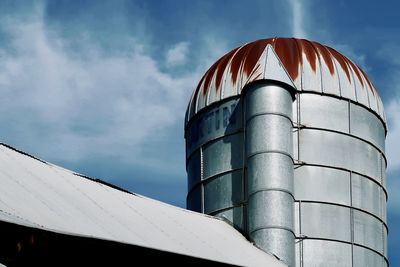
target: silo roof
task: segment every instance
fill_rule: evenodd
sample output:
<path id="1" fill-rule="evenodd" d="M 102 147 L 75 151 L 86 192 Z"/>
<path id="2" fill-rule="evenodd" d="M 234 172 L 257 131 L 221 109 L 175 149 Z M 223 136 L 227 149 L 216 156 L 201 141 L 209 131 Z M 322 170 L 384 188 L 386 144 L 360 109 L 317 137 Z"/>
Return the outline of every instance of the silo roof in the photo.
<path id="1" fill-rule="evenodd" d="M 230 225 L 224 221 L 213 217 L 172 206 L 168 204 L 125 191 L 99 181 L 83 176 L 36 158 L 3 144 L 0 144 L 0 221 L 11 223 L 64 234 L 108 240 L 180 254 L 214 261 L 243 266 L 287 266 L 273 256 L 266 253 L 256 247 Z"/>
<path id="2" fill-rule="evenodd" d="M 364 106 L 376 113 L 386 125 L 386 120 L 382 102 L 374 86 L 363 70 L 349 59 L 334 49 L 316 42 L 293 38 L 271 38 L 257 40 L 236 48 L 223 56 L 211 66 L 201 79 L 193 93 L 187 109 L 185 124 L 201 110 L 211 104 L 227 98 L 241 94 L 243 88 L 250 83 L 260 80 L 275 80 L 288 84 L 298 91 L 306 91 L 330 95 L 351 100 Z"/>

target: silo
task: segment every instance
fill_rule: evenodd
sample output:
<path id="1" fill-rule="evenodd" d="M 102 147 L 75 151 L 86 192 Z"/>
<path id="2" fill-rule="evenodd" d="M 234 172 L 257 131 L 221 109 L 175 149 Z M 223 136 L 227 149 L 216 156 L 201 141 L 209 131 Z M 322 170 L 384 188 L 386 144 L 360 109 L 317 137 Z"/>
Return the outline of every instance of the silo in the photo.
<path id="1" fill-rule="evenodd" d="M 382 102 L 376 90 L 364 72 L 350 60 L 333 49 L 315 42 L 290 38 L 273 38 L 252 42 L 231 51 L 216 62 L 204 75 L 190 100 L 185 120 L 185 129 L 188 181 L 187 205 L 189 209 L 225 218 L 259 247 L 276 255 L 292 266 L 387 266 L 387 239 L 386 206 L 387 195 L 385 180 L 386 159 L 384 152 L 384 144 L 387 128 Z"/>

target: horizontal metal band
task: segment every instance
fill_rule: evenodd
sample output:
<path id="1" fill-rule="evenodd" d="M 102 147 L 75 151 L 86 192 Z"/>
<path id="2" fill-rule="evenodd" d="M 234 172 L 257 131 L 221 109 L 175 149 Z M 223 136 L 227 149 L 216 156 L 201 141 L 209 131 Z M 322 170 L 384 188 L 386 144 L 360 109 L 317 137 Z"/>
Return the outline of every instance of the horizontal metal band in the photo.
<path id="1" fill-rule="evenodd" d="M 244 169 L 242 168 L 234 168 L 236 169 L 226 170 L 228 171 L 223 171 L 208 177 L 206 179 L 200 180 L 194 184 L 193 185 L 190 189 L 189 188 L 188 194 L 201 184 L 204 184 L 212 180 L 214 180 L 218 178 L 223 175 L 234 172 L 241 171 Z"/>
<path id="2" fill-rule="evenodd" d="M 188 161 L 192 158 L 193 154 L 202 148 L 202 147 L 214 142 L 218 141 L 226 137 L 229 137 L 238 134 L 243 133 L 243 128 L 241 128 L 236 131 L 231 133 L 218 136 L 214 138 L 212 138 L 200 144 L 195 148 L 190 153 L 186 155 L 186 168 L 188 164 Z M 187 151 L 186 152 L 187 154 Z"/>
<path id="3" fill-rule="evenodd" d="M 295 198 L 293 194 L 293 193 L 288 190 L 279 188 L 262 188 L 260 189 L 255 191 L 249 194 L 247 200 L 248 200 L 256 194 L 262 192 L 272 191 L 285 193 L 291 196 L 295 202 Z"/>
<path id="4" fill-rule="evenodd" d="M 262 150 L 250 154 L 246 156 L 245 161 L 247 166 L 247 163 L 248 159 L 254 156 L 261 154 L 268 154 L 272 153 L 275 154 L 279 154 L 284 155 L 290 158 L 295 165 L 295 162 L 293 156 L 289 153 L 285 151 L 275 150 Z"/>
<path id="5" fill-rule="evenodd" d="M 319 131 L 330 132 L 334 133 L 351 137 L 357 139 L 366 143 L 372 146 L 379 152 L 382 154 L 385 160 L 386 165 L 387 165 L 387 161 L 385 153 L 376 145 L 369 141 L 360 137 L 359 136 L 344 132 L 330 129 L 315 127 L 310 127 L 303 125 L 300 128 L 299 126 L 299 131 L 304 130 L 315 130 Z"/>
<path id="6" fill-rule="evenodd" d="M 311 240 L 326 241 L 333 242 L 342 243 L 355 246 L 361 247 L 369 250 L 376 253 L 377 254 L 382 257 L 388 262 L 387 258 L 384 255 L 384 254 L 374 249 L 364 245 L 357 243 L 341 240 L 332 239 L 326 238 L 319 238 L 304 236 L 300 236 L 302 237 L 296 237 L 296 243 L 301 242 L 305 240 Z"/>
<path id="7" fill-rule="evenodd" d="M 258 112 L 245 119 L 245 123 L 248 124 L 248 122 L 255 118 L 256 117 L 266 115 L 273 115 L 283 117 L 289 120 L 293 127 L 293 123 L 292 118 L 287 115 L 283 113 L 277 112 Z"/>
<path id="8" fill-rule="evenodd" d="M 287 227 L 280 226 L 276 225 L 272 225 L 272 226 L 259 227 L 249 232 L 249 236 L 254 233 L 258 231 L 271 229 L 284 230 L 289 232 L 293 234 L 294 238 L 296 238 L 296 236 L 293 230 Z"/>
<path id="9" fill-rule="evenodd" d="M 309 91 L 299 91 L 299 93 L 300 95 L 305 94 L 312 94 L 316 95 L 332 97 L 338 99 L 343 100 L 350 103 L 364 108 L 375 115 L 381 122 L 384 127 L 386 135 L 387 133 L 387 126 L 380 115 L 369 107 L 364 105 L 365 104 L 360 103 L 348 98 L 333 94 L 323 92 Z"/>
<path id="10" fill-rule="evenodd" d="M 224 208 L 223 208 L 216 210 L 213 211 L 206 214 L 213 216 L 216 216 L 217 213 L 220 213 L 226 211 L 233 210 L 235 208 L 240 208 L 245 209 L 243 208 L 247 205 L 246 204 L 245 202 L 239 202 L 241 203 Z"/>
<path id="11" fill-rule="evenodd" d="M 308 200 L 296 200 L 294 201 L 300 204 L 303 203 L 309 203 L 318 204 L 329 205 L 338 206 L 342 207 L 359 211 L 367 214 L 370 216 L 375 218 L 382 223 L 385 227 L 387 231 L 388 234 L 389 232 L 389 230 L 387 225 L 385 221 L 384 221 L 378 216 L 368 211 L 355 207 L 333 202 L 316 201 Z"/>
<path id="12" fill-rule="evenodd" d="M 384 192 L 386 197 L 386 202 L 388 199 L 388 194 L 386 188 L 374 178 L 364 174 L 346 168 L 328 165 L 327 165 L 308 163 L 301 161 L 294 160 L 294 169 L 301 168 L 299 167 L 306 166 L 310 166 L 327 168 L 332 169 L 339 170 L 351 173 L 353 173 L 366 178 L 378 185 Z"/>

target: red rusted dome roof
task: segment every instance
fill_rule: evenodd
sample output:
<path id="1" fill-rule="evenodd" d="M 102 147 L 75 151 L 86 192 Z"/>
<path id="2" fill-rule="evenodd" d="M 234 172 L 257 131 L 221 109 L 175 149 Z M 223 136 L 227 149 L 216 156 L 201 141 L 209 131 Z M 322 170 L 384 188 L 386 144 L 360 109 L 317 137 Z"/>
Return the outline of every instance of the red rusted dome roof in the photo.
<path id="1" fill-rule="evenodd" d="M 257 80 L 270 79 L 277 80 L 291 85 L 298 91 L 311 91 L 338 96 L 362 104 L 376 113 L 386 122 L 382 102 L 373 85 L 361 68 L 356 65 L 350 60 L 332 48 L 308 40 L 291 38 L 271 38 L 257 40 L 234 49 L 216 61 L 203 76 L 193 94 L 189 104 L 186 116 L 186 123 L 199 111 L 210 104 L 241 93 L 242 89 L 248 84 Z"/>

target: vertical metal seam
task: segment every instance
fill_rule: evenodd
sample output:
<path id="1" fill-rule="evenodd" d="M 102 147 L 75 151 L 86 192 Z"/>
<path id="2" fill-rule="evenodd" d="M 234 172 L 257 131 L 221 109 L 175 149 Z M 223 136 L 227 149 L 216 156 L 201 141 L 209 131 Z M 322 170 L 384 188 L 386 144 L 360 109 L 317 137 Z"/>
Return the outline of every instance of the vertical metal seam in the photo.
<path id="1" fill-rule="evenodd" d="M 300 47 L 298 43 L 298 39 L 294 38 L 292 38 L 293 42 L 295 45 L 297 49 L 298 55 L 299 53 L 300 63 L 299 65 L 300 69 L 299 73 L 300 79 L 300 91 L 303 91 L 304 88 L 303 83 L 303 51 Z M 294 84 L 294 81 L 293 82 Z"/>
<path id="2" fill-rule="evenodd" d="M 330 52 L 328 48 L 327 50 L 330 55 L 331 60 L 335 69 L 337 74 L 334 76 L 337 76 L 339 92 L 339 96 L 342 96 L 341 84 L 338 67 L 336 63 L 336 61 L 334 57 L 331 52 Z"/>
<path id="3" fill-rule="evenodd" d="M 201 198 L 201 213 L 204 213 L 205 209 L 204 208 L 204 185 L 203 181 L 204 173 L 203 154 L 203 146 L 200 146 L 200 178 L 201 184 L 200 188 Z"/>
<path id="4" fill-rule="evenodd" d="M 299 234 L 300 240 L 299 244 L 300 262 L 300 267 L 303 267 L 304 263 L 303 262 L 303 243 L 304 239 L 302 235 L 301 220 L 301 200 L 299 200 Z"/>
<path id="5" fill-rule="evenodd" d="M 300 159 L 300 130 L 301 118 L 300 114 L 301 108 L 300 104 L 301 100 L 301 94 L 299 93 L 297 93 L 297 160 L 299 163 Z"/>
<path id="6" fill-rule="evenodd" d="M 350 178 L 350 217 L 350 225 L 351 243 L 351 262 L 352 262 L 351 266 L 354 266 L 354 218 L 353 201 L 353 197 L 352 186 L 353 182 L 352 180 L 353 178 L 352 171 L 349 172 Z"/>
<path id="7" fill-rule="evenodd" d="M 353 70 L 353 71 L 349 71 L 350 74 L 353 80 L 354 94 L 355 102 L 360 103 L 358 100 L 357 87 L 356 82 L 357 84 L 356 79 L 354 76 L 354 71 L 353 68 L 348 65 L 349 69 L 349 70 Z"/>
<path id="8" fill-rule="evenodd" d="M 385 223 L 381 222 L 381 235 L 382 241 L 381 239 L 382 249 L 382 254 L 384 255 L 384 259 L 386 257 L 385 252 L 385 243 L 384 224 Z M 380 153 L 380 158 L 381 176 L 381 183 L 382 187 L 385 186 L 384 183 L 383 178 L 384 180 L 384 175 L 383 160 L 382 153 Z M 386 218 L 383 218 L 383 207 L 382 194 L 382 190 L 380 187 L 379 191 L 380 205 L 380 219 L 381 217 L 383 221 Z"/>
<path id="9" fill-rule="evenodd" d="M 348 100 L 348 129 L 350 135 L 351 133 L 351 102 L 352 101 Z"/>
<path id="10" fill-rule="evenodd" d="M 247 209 L 243 208 L 242 218 L 243 217 L 244 222 L 243 229 L 244 227 L 246 233 L 249 233 L 248 220 L 248 208 L 247 210 L 248 202 L 248 187 L 247 183 L 248 179 L 246 174 L 247 170 L 247 166 L 246 147 L 246 110 L 247 106 L 246 105 L 245 97 L 241 97 L 242 109 L 242 125 L 243 129 L 242 144 L 242 157 L 243 162 L 242 171 L 242 181 L 243 199 L 245 204 L 246 202 L 246 208 Z"/>

